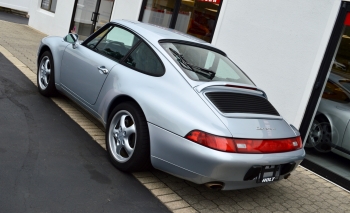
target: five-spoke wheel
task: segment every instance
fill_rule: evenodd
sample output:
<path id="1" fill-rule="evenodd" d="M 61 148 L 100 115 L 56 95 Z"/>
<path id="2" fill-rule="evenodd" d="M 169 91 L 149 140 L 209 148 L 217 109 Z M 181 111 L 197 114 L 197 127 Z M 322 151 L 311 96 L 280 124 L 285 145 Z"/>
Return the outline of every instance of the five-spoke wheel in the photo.
<path id="1" fill-rule="evenodd" d="M 42 95 L 47 96 L 52 96 L 56 94 L 55 82 L 54 77 L 54 64 L 51 52 L 49 51 L 45 51 L 40 57 L 40 62 L 38 67 L 37 76 L 37 83 L 39 91 Z"/>
<path id="2" fill-rule="evenodd" d="M 131 114 L 128 111 L 122 110 L 118 112 L 113 118 L 110 125 L 110 130 L 111 134 L 109 134 L 110 145 L 110 149 L 113 156 L 116 160 L 122 163 L 130 159 L 135 149 L 136 144 L 137 134 L 134 120 Z"/>
<path id="3" fill-rule="evenodd" d="M 106 145 L 111 161 L 118 169 L 130 172 L 141 171 L 150 168 L 150 149 L 148 127 L 145 117 L 140 107 L 135 102 L 125 102 L 118 105 L 112 112 L 109 117 L 106 130 Z"/>

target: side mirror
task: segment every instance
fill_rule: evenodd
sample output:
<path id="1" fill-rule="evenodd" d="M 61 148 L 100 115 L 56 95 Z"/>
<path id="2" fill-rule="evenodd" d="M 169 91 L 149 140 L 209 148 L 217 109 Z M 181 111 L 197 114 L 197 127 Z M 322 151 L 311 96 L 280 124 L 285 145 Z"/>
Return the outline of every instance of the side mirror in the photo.
<path id="1" fill-rule="evenodd" d="M 65 41 L 72 44 L 73 45 L 73 49 L 76 49 L 79 43 L 78 40 L 79 37 L 78 34 L 69 33 L 68 35 L 64 37 L 64 41 Z"/>

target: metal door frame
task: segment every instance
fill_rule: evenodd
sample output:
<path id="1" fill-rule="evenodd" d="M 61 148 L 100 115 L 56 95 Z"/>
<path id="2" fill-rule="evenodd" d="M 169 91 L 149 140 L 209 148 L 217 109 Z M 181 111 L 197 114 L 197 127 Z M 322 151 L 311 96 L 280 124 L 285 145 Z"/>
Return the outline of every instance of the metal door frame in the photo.
<path id="1" fill-rule="evenodd" d="M 90 35 L 93 34 L 95 29 L 99 14 L 99 11 L 101 3 L 102 0 L 97 0 L 95 10 L 92 15 L 91 19 L 92 23 L 92 26 L 90 31 Z M 71 19 L 70 28 L 69 26 L 68 33 L 70 33 L 74 26 L 74 20 L 76 13 L 77 6 L 78 2 L 78 0 L 75 0 L 72 14 Z M 110 21 L 115 1 L 113 1 L 113 4 L 109 19 Z"/>

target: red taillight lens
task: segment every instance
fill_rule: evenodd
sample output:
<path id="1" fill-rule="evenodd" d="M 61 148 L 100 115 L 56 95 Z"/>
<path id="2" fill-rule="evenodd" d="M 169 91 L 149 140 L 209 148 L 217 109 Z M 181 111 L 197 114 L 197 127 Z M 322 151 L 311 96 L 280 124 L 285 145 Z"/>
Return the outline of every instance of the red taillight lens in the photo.
<path id="1" fill-rule="evenodd" d="M 237 152 L 236 147 L 232 138 L 221 137 L 209 134 L 205 132 L 194 130 L 187 134 L 185 138 L 186 138 L 192 141 L 207 147 L 218 150 L 228 152 Z"/>
<path id="2" fill-rule="evenodd" d="M 210 148 L 218 150 L 227 152 L 246 153 L 275 153 L 292 151 L 297 150 L 302 148 L 302 142 L 300 136 L 298 137 L 283 139 L 237 139 L 217 136 L 206 133 L 198 130 L 194 130 L 187 134 L 185 138 L 202 145 Z"/>
<path id="3" fill-rule="evenodd" d="M 234 139 L 237 149 L 239 153 L 275 153 L 292 151 L 297 150 L 302 148 L 302 142 L 300 136 L 299 137 L 283 139 L 268 139 L 262 140 L 256 139 L 252 140 L 248 139 Z"/>

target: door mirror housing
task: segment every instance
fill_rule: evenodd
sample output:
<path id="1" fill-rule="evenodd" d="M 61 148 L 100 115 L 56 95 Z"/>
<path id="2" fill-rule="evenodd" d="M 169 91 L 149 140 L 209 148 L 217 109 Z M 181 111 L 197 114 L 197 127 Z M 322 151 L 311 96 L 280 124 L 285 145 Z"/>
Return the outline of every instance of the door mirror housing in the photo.
<path id="1" fill-rule="evenodd" d="M 64 37 L 64 41 L 65 41 L 73 45 L 73 49 L 77 48 L 78 44 L 79 44 L 78 40 L 79 38 L 78 34 L 69 33 L 68 35 Z"/>

